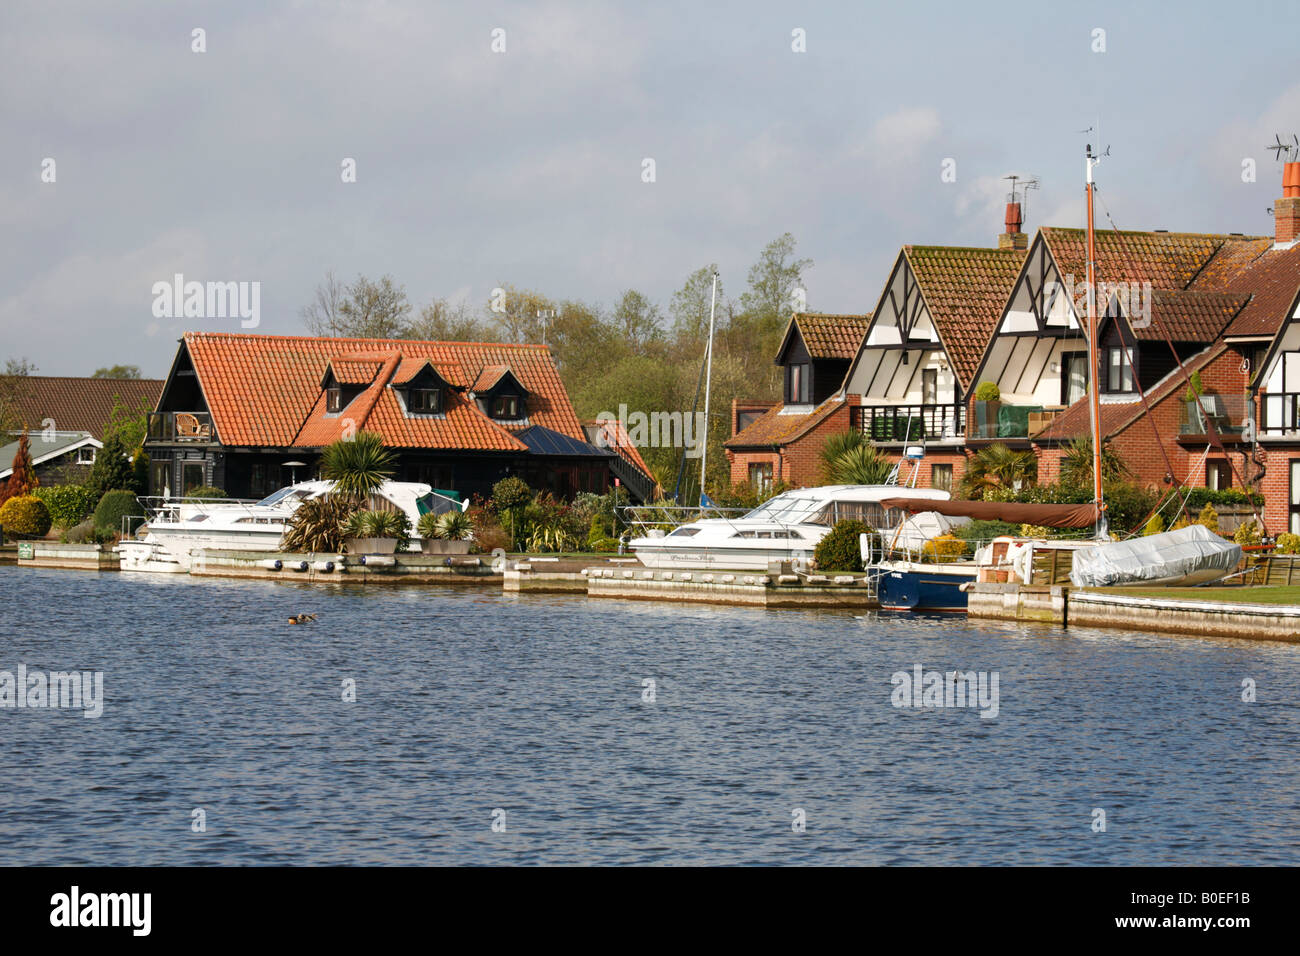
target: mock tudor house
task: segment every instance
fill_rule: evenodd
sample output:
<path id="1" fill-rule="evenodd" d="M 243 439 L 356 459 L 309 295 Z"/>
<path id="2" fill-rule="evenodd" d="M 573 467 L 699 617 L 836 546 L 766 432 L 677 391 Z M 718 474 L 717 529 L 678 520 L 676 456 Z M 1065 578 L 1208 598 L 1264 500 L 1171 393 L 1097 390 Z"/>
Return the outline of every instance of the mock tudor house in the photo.
<path id="1" fill-rule="evenodd" d="M 1099 321 L 1099 388 L 1101 432 L 1142 484 L 1170 483 L 1264 491 L 1264 523 L 1272 534 L 1300 524 L 1300 430 L 1287 420 L 1286 389 L 1300 386 L 1300 363 L 1288 379 L 1287 349 L 1300 349 L 1300 332 L 1287 339 L 1300 294 L 1300 253 L 1294 240 L 1300 212 L 1300 174 L 1293 190 L 1275 205 L 1276 237 L 1100 230 L 1095 234 Z M 997 440 L 1013 447 L 1032 448 L 1039 460 L 1039 481 L 1055 481 L 1066 445 L 1090 434 L 1089 382 L 1081 282 L 1086 266 L 1086 233 L 1076 229 L 1042 228 L 1037 236 L 976 374 L 977 381 L 995 381 L 1001 392 L 996 409 L 981 409 L 982 423 L 967 443 L 974 448 Z M 1188 386 L 1198 380 L 1199 395 Z"/>
<path id="2" fill-rule="evenodd" d="M 189 332 L 183 337 L 155 411 L 149 417 L 150 493 L 181 495 L 202 484 L 220 487 L 233 497 L 261 497 L 286 484 L 316 476 L 323 447 L 362 430 L 377 432 L 397 458 L 395 478 L 471 495 L 488 496 L 495 481 L 515 475 L 533 487 L 566 499 L 581 491 L 604 493 L 613 475 L 625 474 L 632 459 L 592 445 L 578 420 L 547 346 Z M 654 480 L 643 474 L 633 494 Z"/>
<path id="3" fill-rule="evenodd" d="M 890 458 L 898 461 L 908 445 L 925 445 L 918 483 L 948 489 L 964 474 L 967 409 L 973 374 L 1023 262 L 1028 238 L 1021 230 L 1020 204 L 1014 201 L 1007 206 L 1006 227 L 995 248 L 903 246 L 873 312 L 865 315 L 798 314 L 792 319 L 776 361 L 785 368 L 783 401 L 758 415 L 759 403 L 738 404 L 733 414 L 733 437 L 724 444 L 732 464 L 732 482 L 749 481 L 761 487 L 777 478 L 802 487 L 821 483 L 819 453 L 830 434 L 859 429 Z"/>

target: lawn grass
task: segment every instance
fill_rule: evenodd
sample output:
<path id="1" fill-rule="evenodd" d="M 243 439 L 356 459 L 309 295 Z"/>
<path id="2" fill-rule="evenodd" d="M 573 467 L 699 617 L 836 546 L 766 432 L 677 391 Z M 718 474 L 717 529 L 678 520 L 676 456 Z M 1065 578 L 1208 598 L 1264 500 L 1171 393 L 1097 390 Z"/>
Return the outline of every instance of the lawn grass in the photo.
<path id="1" fill-rule="evenodd" d="M 1300 586 L 1240 586 L 1236 587 L 1112 587 L 1087 589 L 1099 593 L 1112 594 L 1124 596 L 1233 603 L 1255 603 L 1300 605 Z"/>

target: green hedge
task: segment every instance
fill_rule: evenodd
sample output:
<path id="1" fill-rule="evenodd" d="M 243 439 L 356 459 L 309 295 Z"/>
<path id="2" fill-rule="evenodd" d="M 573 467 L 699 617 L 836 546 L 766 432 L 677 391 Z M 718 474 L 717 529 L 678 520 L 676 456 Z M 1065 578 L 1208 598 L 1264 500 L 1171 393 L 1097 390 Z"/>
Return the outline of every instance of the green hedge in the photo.
<path id="1" fill-rule="evenodd" d="M 105 493 L 95 510 L 93 519 L 96 532 L 102 534 L 119 534 L 122 530 L 122 517 L 143 514 L 143 509 L 134 493 L 126 490 L 112 490 Z"/>
<path id="2" fill-rule="evenodd" d="M 34 491 L 34 495 L 42 500 L 49 512 L 53 525 L 61 529 L 67 529 L 79 523 L 92 514 L 96 503 L 96 497 L 90 489 L 80 485 L 68 484 L 69 485 L 40 486 Z"/>
<path id="3" fill-rule="evenodd" d="M 817 569 L 821 572 L 859 572 L 863 570 L 861 551 L 860 535 L 872 531 L 865 523 L 856 520 L 846 519 L 838 522 L 827 535 L 823 537 L 817 545 L 814 554 Z"/>

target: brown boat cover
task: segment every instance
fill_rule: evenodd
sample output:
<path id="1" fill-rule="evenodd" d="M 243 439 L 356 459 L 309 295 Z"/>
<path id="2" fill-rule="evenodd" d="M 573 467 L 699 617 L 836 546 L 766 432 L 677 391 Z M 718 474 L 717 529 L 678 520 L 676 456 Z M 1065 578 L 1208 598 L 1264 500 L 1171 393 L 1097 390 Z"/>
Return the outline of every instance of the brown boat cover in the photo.
<path id="1" fill-rule="evenodd" d="M 1044 504 L 988 501 L 942 500 L 907 498 L 886 498 L 879 502 L 886 509 L 898 508 L 910 513 L 935 512 L 947 516 L 965 516 L 973 519 L 996 520 L 1058 528 L 1073 528 L 1090 526 L 1096 523 L 1096 507 L 1094 503 L 1070 504 Z"/>

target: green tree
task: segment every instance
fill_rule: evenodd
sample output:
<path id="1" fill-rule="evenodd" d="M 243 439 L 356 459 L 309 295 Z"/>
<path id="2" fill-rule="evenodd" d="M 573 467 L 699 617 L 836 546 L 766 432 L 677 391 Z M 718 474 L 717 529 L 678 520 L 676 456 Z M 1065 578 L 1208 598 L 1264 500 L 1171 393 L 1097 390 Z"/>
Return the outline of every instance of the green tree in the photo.
<path id="1" fill-rule="evenodd" d="M 118 364 L 110 367 L 101 367 L 92 374 L 91 378 L 139 380 L 143 377 L 139 366 Z"/>
<path id="2" fill-rule="evenodd" d="M 812 260 L 793 258 L 797 242 L 791 233 L 786 232 L 765 246 L 757 262 L 750 268 L 747 278 L 749 288 L 741 295 L 740 306 L 744 313 L 780 320 L 782 325 L 793 309 L 792 291 L 803 284 L 803 273 L 814 264 Z"/>
<path id="3" fill-rule="evenodd" d="M 1091 437 L 1075 438 L 1067 447 L 1060 463 L 1060 483 L 1067 485 L 1091 488 L 1093 484 L 1093 449 Z M 1131 471 L 1120 455 L 1111 445 L 1109 441 L 1103 441 L 1102 454 L 1102 476 L 1104 485 L 1124 480 L 1131 476 Z"/>
<path id="4" fill-rule="evenodd" d="M 496 328 L 478 316 L 467 302 L 450 303 L 447 299 L 435 299 L 421 309 L 416 318 L 409 323 L 403 332 L 405 338 L 429 341 L 465 341 L 488 342 L 496 341 L 498 333 Z"/>
<path id="5" fill-rule="evenodd" d="M 718 270 L 717 264 L 710 264 L 691 273 L 682 287 L 673 294 L 668 308 L 672 318 L 674 335 L 679 339 L 685 339 L 699 343 L 701 348 L 708 332 L 713 276 Z M 722 314 L 721 306 L 724 301 L 723 283 L 719 278 L 717 291 L 718 313 Z"/>
<path id="6" fill-rule="evenodd" d="M 359 274 L 351 284 L 340 283 L 330 271 L 317 288 L 311 302 L 300 310 L 300 315 L 312 334 L 322 336 L 371 338 L 396 338 L 402 336 L 407 327 L 411 308 L 404 288 L 388 274 L 375 281 Z"/>
<path id="7" fill-rule="evenodd" d="M 143 490 L 136 485 L 136 475 L 132 459 L 132 446 L 127 443 L 121 430 L 106 431 L 102 447 L 97 454 L 87 484 L 97 500 L 109 491 L 118 490 L 127 490 L 139 495 Z"/>
<path id="8" fill-rule="evenodd" d="M 610 322 L 626 344 L 638 353 L 652 343 L 662 341 L 664 333 L 659 307 L 639 291 L 627 289 L 622 294 L 613 311 Z"/>

